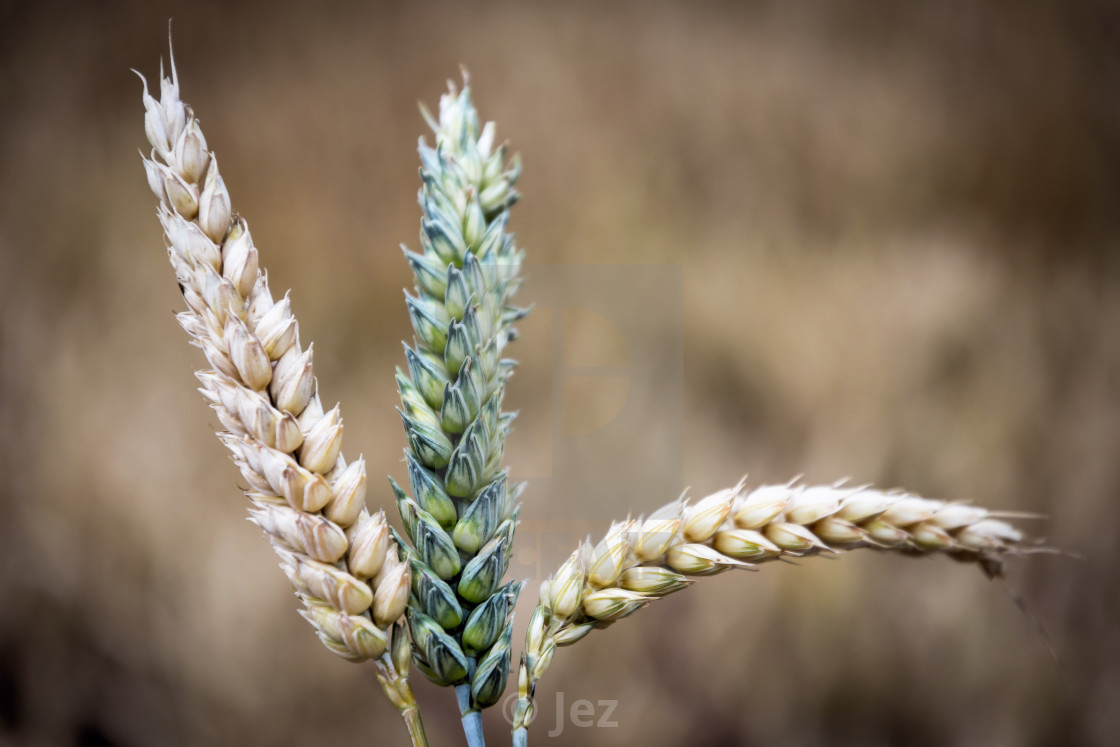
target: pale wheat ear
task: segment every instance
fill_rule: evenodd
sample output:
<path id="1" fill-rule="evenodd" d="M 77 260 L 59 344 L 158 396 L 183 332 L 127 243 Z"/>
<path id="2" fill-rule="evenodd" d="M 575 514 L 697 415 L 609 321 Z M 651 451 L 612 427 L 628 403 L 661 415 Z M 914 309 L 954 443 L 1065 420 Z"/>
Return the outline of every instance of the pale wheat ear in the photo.
<path id="1" fill-rule="evenodd" d="M 744 479 L 735 486 L 710 495 L 690 506 L 680 498 L 655 512 L 648 518 L 614 524 L 594 550 L 583 544 L 541 587 L 539 603 L 530 621 L 518 679 L 519 699 L 513 722 L 515 745 L 527 745 L 527 727 L 533 717 L 535 688 L 558 647 L 575 644 L 594 629 L 605 627 L 634 613 L 654 599 L 687 587 L 695 578 L 775 560 L 860 548 L 914 555 L 946 554 L 958 560 L 977 563 L 988 576 L 1001 579 L 1005 557 L 1037 551 L 1025 544 L 1024 533 L 998 517 L 1007 514 L 960 503 L 926 499 L 897 490 L 885 492 L 866 487 L 843 488 L 844 480 L 829 486 L 801 486 L 796 479 L 783 485 L 762 486 L 746 492 Z"/>
<path id="2" fill-rule="evenodd" d="M 169 257 L 188 309 L 176 317 L 214 369 L 198 372 L 202 392 L 226 431 L 219 433 L 249 486 L 250 520 L 265 531 L 303 607 L 300 611 L 329 651 L 349 661 L 376 660 L 383 689 L 405 719 L 414 745 L 427 744 L 408 680 L 409 638 L 403 627 L 395 624 L 404 612 L 410 588 L 410 570 L 388 532 L 384 514 L 370 515 L 365 507 L 366 479 L 364 460 L 347 463 L 341 453 L 343 429 L 339 407 L 324 412 L 318 395 L 309 348 L 303 349 L 288 297 L 274 301 L 245 220 L 233 213 L 230 197 L 194 113 L 180 100 L 177 69 L 172 52 L 169 79 L 160 74 L 160 100 L 151 96 L 142 74 L 146 134 L 153 150 L 150 158 L 142 156 L 149 186 L 159 201 L 158 216 L 163 227 Z"/>

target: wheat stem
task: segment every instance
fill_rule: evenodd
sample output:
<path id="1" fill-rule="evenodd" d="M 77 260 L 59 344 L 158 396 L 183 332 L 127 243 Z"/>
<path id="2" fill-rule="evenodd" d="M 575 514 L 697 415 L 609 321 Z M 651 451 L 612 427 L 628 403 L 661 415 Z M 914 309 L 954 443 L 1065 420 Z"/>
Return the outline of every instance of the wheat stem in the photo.
<path id="1" fill-rule="evenodd" d="M 471 686 L 468 681 L 454 687 L 454 693 L 460 713 L 463 728 L 469 747 L 484 747 L 485 741 L 480 710 L 472 701 Z M 473 678 L 477 665 L 476 660 L 472 657 L 467 657 L 467 679 Z"/>
<path id="2" fill-rule="evenodd" d="M 471 687 L 467 682 L 454 687 L 456 699 L 460 710 L 462 725 L 469 747 L 484 747 L 485 741 L 480 710 L 472 705 L 471 698 Z"/>
<path id="3" fill-rule="evenodd" d="M 420 714 L 419 706 L 408 708 L 401 712 L 405 722 L 413 747 L 428 747 L 428 742 Z"/>
<path id="4" fill-rule="evenodd" d="M 961 561 L 978 563 L 988 577 L 1001 577 L 1005 556 L 1026 552 L 1023 534 L 995 513 L 969 504 L 926 499 L 900 491 L 881 491 L 866 487 L 774 485 L 745 490 L 745 480 L 734 487 L 718 492 L 690 505 L 682 498 L 641 519 L 616 522 L 597 546 L 582 542 L 559 570 L 541 585 L 539 603 L 529 624 L 518 680 L 519 698 L 513 721 L 514 745 L 526 745 L 528 723 L 532 720 L 534 690 L 558 647 L 574 644 L 594 629 L 603 628 L 637 611 L 654 599 L 687 587 L 697 578 L 736 568 L 749 569 L 760 562 L 861 548 L 915 555 L 942 553 Z"/>
<path id="5" fill-rule="evenodd" d="M 392 656 L 387 652 L 377 659 L 378 679 L 384 692 L 397 709 L 405 722 L 413 747 L 427 747 L 427 740 L 422 721 L 420 711 L 410 687 L 407 675 L 410 653 L 400 662 L 405 665 L 402 669 L 394 659 L 400 658 L 395 652 Z M 408 637 L 403 625 L 397 625 L 394 630 L 394 635 L 399 634 L 406 642 Z"/>
<path id="6" fill-rule="evenodd" d="M 329 651 L 351 662 L 385 657 L 391 666 L 379 663 L 387 692 L 413 732 L 420 719 L 405 677 L 411 653 L 407 635 L 400 625 L 390 644 L 391 628 L 404 611 L 410 586 L 410 567 L 400 559 L 383 513 L 371 516 L 365 508 L 366 474 L 363 459 L 348 464 L 341 454 L 343 427 L 339 407 L 324 411 L 313 372 L 311 348 L 303 349 L 288 297 L 274 301 L 245 220 L 233 213 L 229 194 L 193 111 L 180 99 L 177 73 L 172 55 L 170 78 L 161 73 L 159 101 L 151 96 L 144 80 L 145 130 L 153 152 L 143 162 L 150 188 L 159 200 L 158 214 L 168 246 L 167 252 L 188 308 L 176 317 L 214 369 L 197 373 L 202 392 L 226 430 L 218 434 L 247 482 L 251 520 L 264 530 L 304 608 L 300 611 Z"/>

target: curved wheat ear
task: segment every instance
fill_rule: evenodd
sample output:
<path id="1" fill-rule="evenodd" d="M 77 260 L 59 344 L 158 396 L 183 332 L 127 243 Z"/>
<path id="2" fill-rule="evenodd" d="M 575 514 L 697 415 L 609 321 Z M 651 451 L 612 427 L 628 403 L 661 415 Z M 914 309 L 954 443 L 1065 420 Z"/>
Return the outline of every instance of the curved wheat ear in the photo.
<path id="1" fill-rule="evenodd" d="M 454 686 L 470 744 L 482 743 L 478 710 L 498 702 L 509 676 L 513 610 L 522 583 L 502 584 L 512 550 L 521 485 L 509 484 L 501 459 L 512 414 L 501 412 L 504 385 L 514 366 L 500 354 L 515 334 L 512 324 L 526 312 L 511 305 L 522 255 L 505 229 L 519 171 L 516 160 L 507 168 L 505 146 L 494 147 L 494 123 L 481 127 L 467 87 L 458 92 L 453 83 L 441 100 L 438 120 L 424 112 L 436 138 L 434 149 L 421 141 L 421 254 L 404 250 L 415 276 L 416 296 L 405 296 L 415 335 L 414 347 L 405 346 L 408 374 L 398 370 L 411 497 L 393 481 L 392 485 L 411 547 L 401 540 L 414 574 L 409 614 L 418 668 L 437 685 Z"/>
<path id="2" fill-rule="evenodd" d="M 159 102 L 150 95 L 144 78 L 145 131 L 154 151 L 143 160 L 150 188 L 159 200 L 158 214 L 168 246 L 168 254 L 188 308 L 176 316 L 214 369 L 197 373 L 202 392 L 227 431 L 218 433 L 249 486 L 250 519 L 265 531 L 303 605 L 302 613 L 327 649 L 350 662 L 380 658 L 382 685 L 402 713 L 416 706 L 407 682 L 409 640 L 402 626 L 391 630 L 405 610 L 410 582 L 409 564 L 400 559 L 383 512 L 371 516 L 365 508 L 366 471 L 363 459 L 347 464 L 341 453 L 343 427 L 338 406 L 324 412 L 313 373 L 311 348 L 303 349 L 288 297 L 275 301 L 258 266 L 258 255 L 245 221 L 231 211 L 230 197 L 196 118 L 180 97 L 173 56 L 170 79 L 161 74 Z"/>
<path id="3" fill-rule="evenodd" d="M 519 702 L 514 721 L 515 737 L 523 744 L 533 708 L 532 693 L 558 647 L 574 644 L 595 628 L 602 628 L 633 613 L 656 598 L 687 587 L 695 578 L 769 561 L 862 547 L 915 555 L 943 553 L 962 561 L 976 562 L 990 576 L 1001 576 L 1005 556 L 1025 551 L 1023 534 L 991 511 L 963 503 L 926 499 L 900 491 L 881 491 L 866 487 L 771 485 L 745 491 L 744 482 L 711 495 L 690 506 L 681 498 L 647 517 L 615 523 L 597 545 L 582 542 L 564 564 L 541 586 L 540 600 L 529 623 L 519 677 Z"/>

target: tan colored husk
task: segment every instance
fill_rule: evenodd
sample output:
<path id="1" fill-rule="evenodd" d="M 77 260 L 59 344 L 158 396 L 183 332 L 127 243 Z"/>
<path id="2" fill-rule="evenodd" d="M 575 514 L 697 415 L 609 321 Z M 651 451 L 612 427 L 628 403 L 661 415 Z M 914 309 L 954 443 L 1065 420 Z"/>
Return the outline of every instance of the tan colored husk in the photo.
<path id="1" fill-rule="evenodd" d="M 265 531 L 304 607 L 301 611 L 329 651 L 351 661 L 382 657 L 389 645 L 393 623 L 404 613 L 409 587 L 408 563 L 395 563 L 396 572 L 371 580 L 386 563 L 397 560 L 397 545 L 388 534 L 384 513 L 370 515 L 365 508 L 366 473 L 363 459 L 348 464 L 341 454 L 343 426 L 338 406 L 324 413 L 313 373 L 311 348 L 303 349 L 288 298 L 274 301 L 245 221 L 232 212 L 230 199 L 214 156 L 190 107 L 181 101 L 173 58 L 170 78 L 161 77 L 159 102 L 144 89 L 145 127 L 153 152 L 144 162 L 149 184 L 160 202 L 158 213 L 168 245 L 168 253 L 188 307 L 177 318 L 215 370 L 198 372 L 201 390 L 227 431 L 219 434 L 249 486 L 250 519 Z"/>
<path id="2" fill-rule="evenodd" d="M 1024 535 L 996 513 L 965 503 L 925 499 L 902 491 L 881 491 L 869 487 L 805 486 L 793 483 L 745 489 L 745 480 L 690 505 L 680 498 L 647 517 L 615 523 L 599 544 L 581 543 L 555 574 L 541 585 L 540 601 L 529 624 L 519 680 L 519 702 L 514 717 L 515 733 L 532 720 L 532 692 L 558 646 L 572 645 L 593 630 L 613 624 L 657 598 L 689 586 L 694 578 L 783 558 L 864 548 L 915 555 L 946 554 L 959 560 L 977 562 L 988 576 L 1001 576 L 1005 557 L 1025 551 Z"/>

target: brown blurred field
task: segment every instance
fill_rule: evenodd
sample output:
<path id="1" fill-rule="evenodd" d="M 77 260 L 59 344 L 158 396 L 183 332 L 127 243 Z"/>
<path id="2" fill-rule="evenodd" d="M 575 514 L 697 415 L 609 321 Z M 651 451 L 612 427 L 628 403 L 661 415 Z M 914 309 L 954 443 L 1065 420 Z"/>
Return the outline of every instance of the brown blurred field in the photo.
<path id="1" fill-rule="evenodd" d="M 1120 14 L 1103 2 L 818 3 L 320 3 L 146 3 L 4 4 L 0 13 L 0 638 L 0 745 L 347 745 L 404 743 L 406 734 L 367 667 L 338 662 L 313 640 L 260 533 L 247 522 L 237 483 L 191 375 L 204 361 L 172 319 L 179 298 L 136 150 L 144 141 L 137 67 L 153 82 L 172 15 L 182 92 L 200 118 L 238 209 L 249 221 L 275 291 L 291 287 L 305 342 L 313 339 L 323 400 L 343 402 L 348 454 L 369 460 L 372 504 L 390 505 L 380 475 L 402 475 L 393 378 L 408 324 L 399 290 L 411 281 L 396 244 L 416 241 L 418 98 L 434 105 L 447 77 L 468 66 L 479 108 L 524 157 L 525 171 L 512 224 L 530 257 L 523 301 L 541 301 L 554 277 L 612 278 L 622 333 L 594 315 L 541 302 L 512 352 L 524 362 L 507 401 L 523 413 L 506 455 L 514 475 L 530 479 L 514 572 L 532 578 L 518 609 L 523 627 L 539 582 L 583 535 L 671 500 L 686 484 L 702 495 L 750 473 L 753 481 L 852 479 L 1050 516 L 1028 526 L 1086 560 L 1038 556 L 1013 563 L 1009 583 L 1048 631 L 1062 669 L 1003 587 L 952 561 L 908 561 L 867 552 L 714 577 L 560 653 L 541 687 L 536 743 L 556 726 L 556 698 L 618 701 L 608 728 L 565 726 L 557 745 L 1107 745 L 1120 730 L 1120 332 Z M 452 697 L 415 676 L 432 744 L 462 744 Z M 590 437 L 625 407 L 624 439 Z M 667 272 L 679 291 L 661 299 L 642 292 Z M 506 744 L 501 712 L 487 712 L 491 743 Z M 630 365 L 622 379 L 567 374 Z"/>

